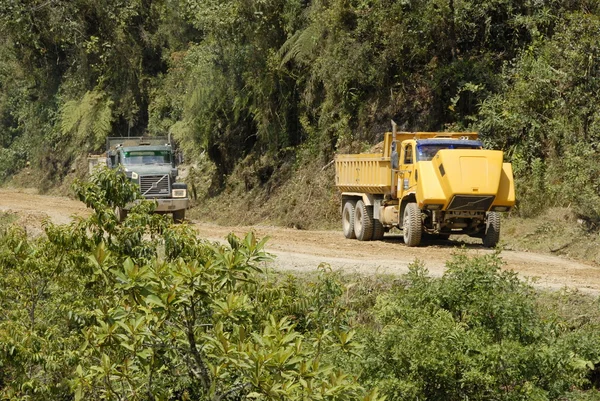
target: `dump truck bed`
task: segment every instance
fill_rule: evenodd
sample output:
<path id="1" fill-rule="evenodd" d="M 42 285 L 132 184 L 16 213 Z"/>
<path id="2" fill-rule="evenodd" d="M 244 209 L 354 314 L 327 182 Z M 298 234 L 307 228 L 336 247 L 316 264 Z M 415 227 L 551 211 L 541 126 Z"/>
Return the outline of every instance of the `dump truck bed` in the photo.
<path id="1" fill-rule="evenodd" d="M 336 179 L 336 185 L 341 192 L 360 192 L 376 194 L 383 194 L 391 192 L 391 163 L 389 157 L 384 157 L 380 154 L 356 154 L 352 155 L 339 155 L 335 157 Z"/>
<path id="2" fill-rule="evenodd" d="M 389 132 L 384 135 L 381 153 L 341 154 L 336 156 L 335 160 L 336 176 L 336 185 L 341 192 L 361 192 L 375 194 L 383 194 L 390 193 L 392 176 L 390 155 L 391 151 L 391 144 L 393 140 L 393 134 Z M 466 139 L 473 140 L 477 139 L 477 133 L 473 132 L 400 132 L 396 134 L 396 139 L 398 143 L 410 139 L 457 139 L 461 138 Z"/>

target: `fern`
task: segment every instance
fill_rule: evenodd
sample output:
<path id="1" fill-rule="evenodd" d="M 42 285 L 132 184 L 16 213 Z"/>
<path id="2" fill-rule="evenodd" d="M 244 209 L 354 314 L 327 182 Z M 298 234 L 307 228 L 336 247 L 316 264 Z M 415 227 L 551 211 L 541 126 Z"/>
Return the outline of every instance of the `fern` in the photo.
<path id="1" fill-rule="evenodd" d="M 64 136 L 68 134 L 75 130 L 79 122 L 80 118 L 80 114 L 79 105 L 77 101 L 72 100 L 67 102 L 62 106 L 60 120 L 61 118 L 61 132 Z"/>
<path id="2" fill-rule="evenodd" d="M 281 59 L 280 65 L 283 66 L 291 60 L 300 61 L 305 61 L 313 57 L 317 46 L 322 35 L 323 27 L 319 24 L 313 24 L 302 30 L 295 33 L 282 45 L 279 51 L 279 55 Z"/>
<path id="3" fill-rule="evenodd" d="M 113 102 L 109 100 L 102 101 L 104 102 L 99 103 L 95 114 L 96 117 L 92 126 L 92 130 L 94 134 L 94 145 L 102 144 L 106 138 L 110 134 L 112 127 L 112 108 Z"/>
<path id="4" fill-rule="evenodd" d="M 87 91 L 80 101 L 72 100 L 65 103 L 60 110 L 60 126 L 62 134 L 72 136 L 75 142 L 79 145 L 87 144 L 96 147 L 100 146 L 111 131 L 113 118 L 112 110 L 113 102 L 107 98 L 103 91 Z"/>

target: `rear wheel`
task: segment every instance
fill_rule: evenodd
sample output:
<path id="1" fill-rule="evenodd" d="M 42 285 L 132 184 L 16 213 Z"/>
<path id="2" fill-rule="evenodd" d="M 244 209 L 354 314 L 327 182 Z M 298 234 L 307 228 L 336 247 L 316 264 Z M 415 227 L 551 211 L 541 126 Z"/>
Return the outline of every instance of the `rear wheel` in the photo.
<path id="1" fill-rule="evenodd" d="M 359 241 L 368 241 L 372 238 L 373 230 L 373 219 L 372 215 L 373 213 L 372 208 L 367 207 L 361 199 L 356 204 L 355 210 L 354 229 L 356 237 Z"/>
<path id="2" fill-rule="evenodd" d="M 408 203 L 405 207 L 403 217 L 403 235 L 405 244 L 411 247 L 414 247 L 419 245 L 421 241 L 422 233 L 422 227 L 421 212 L 418 207 L 417 203 Z"/>
<path id="3" fill-rule="evenodd" d="M 487 216 L 486 229 L 485 234 L 483 238 L 483 244 L 485 247 L 492 248 L 496 246 L 499 241 L 500 235 L 500 217 L 499 213 L 495 212 L 489 212 Z"/>
<path id="4" fill-rule="evenodd" d="M 177 223 L 183 223 L 185 219 L 185 209 L 181 209 L 183 210 L 179 210 L 175 211 L 172 213 L 174 222 Z"/>
<path id="5" fill-rule="evenodd" d="M 343 208 L 342 215 L 342 224 L 344 236 L 349 239 L 355 239 L 356 237 L 354 230 L 355 208 L 355 201 L 346 201 Z"/>

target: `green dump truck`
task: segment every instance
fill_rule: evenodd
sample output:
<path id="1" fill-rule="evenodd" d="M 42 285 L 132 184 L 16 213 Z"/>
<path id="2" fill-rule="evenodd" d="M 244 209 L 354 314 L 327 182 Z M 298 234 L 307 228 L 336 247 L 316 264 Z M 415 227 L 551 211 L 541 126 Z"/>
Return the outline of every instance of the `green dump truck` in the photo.
<path id="1" fill-rule="evenodd" d="M 182 222 L 185 218 L 186 210 L 189 206 L 189 201 L 186 183 L 177 182 L 178 171 L 175 154 L 170 137 L 109 137 L 107 141 L 107 152 L 106 163 L 109 168 L 116 168 L 121 166 L 130 179 L 139 185 L 142 197 L 155 201 L 157 205 L 155 211 L 159 213 L 171 213 L 175 222 Z M 120 221 L 124 219 L 130 206 L 115 211 Z"/>

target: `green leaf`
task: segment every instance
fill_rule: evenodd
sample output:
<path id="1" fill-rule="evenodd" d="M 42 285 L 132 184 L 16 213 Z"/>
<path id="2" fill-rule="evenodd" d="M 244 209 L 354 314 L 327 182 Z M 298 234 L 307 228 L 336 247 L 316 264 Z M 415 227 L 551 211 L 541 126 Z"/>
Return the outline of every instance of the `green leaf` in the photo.
<path id="1" fill-rule="evenodd" d="M 145 298 L 148 303 L 156 305 L 164 308 L 165 306 L 165 305 L 161 299 L 156 295 L 154 294 L 153 294 L 146 296 L 146 298 Z"/>

